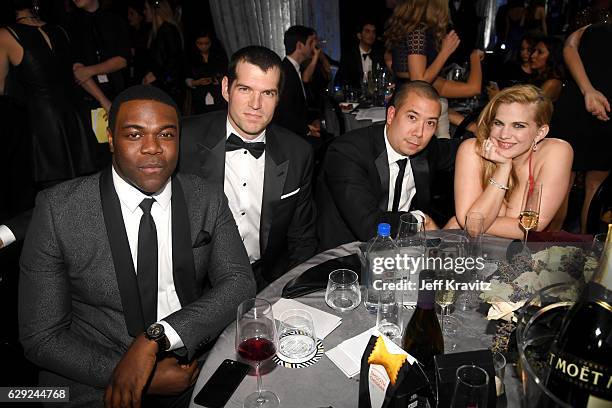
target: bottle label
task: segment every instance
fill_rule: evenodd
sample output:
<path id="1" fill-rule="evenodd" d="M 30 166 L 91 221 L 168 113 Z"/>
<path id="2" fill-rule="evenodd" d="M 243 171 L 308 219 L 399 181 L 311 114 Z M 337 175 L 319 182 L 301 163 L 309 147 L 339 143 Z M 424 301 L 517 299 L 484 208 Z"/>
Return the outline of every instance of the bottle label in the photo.
<path id="1" fill-rule="evenodd" d="M 595 396 L 610 400 L 612 397 L 612 368 L 609 366 L 582 359 L 567 353 L 562 353 L 552 350 L 549 354 L 549 360 L 550 374 L 562 381 L 576 386 Z"/>

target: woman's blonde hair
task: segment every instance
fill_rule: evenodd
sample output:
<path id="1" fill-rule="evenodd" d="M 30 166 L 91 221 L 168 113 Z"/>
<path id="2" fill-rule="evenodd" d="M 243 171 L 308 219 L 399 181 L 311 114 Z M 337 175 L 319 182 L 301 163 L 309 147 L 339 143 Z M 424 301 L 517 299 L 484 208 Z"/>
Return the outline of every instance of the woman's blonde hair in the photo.
<path id="1" fill-rule="evenodd" d="M 181 42 L 183 41 L 182 34 L 180 27 L 176 20 L 172 9 L 170 5 L 167 0 L 147 0 L 150 9 L 153 16 L 152 21 L 152 29 L 149 38 L 149 46 L 153 40 L 156 36 L 159 29 L 161 25 L 165 22 L 175 26 L 179 32 L 181 38 Z"/>
<path id="2" fill-rule="evenodd" d="M 499 106 L 505 104 L 517 103 L 525 105 L 533 105 L 534 120 L 538 127 L 549 124 L 551 119 L 553 108 L 551 100 L 543 94 L 540 88 L 532 85 L 517 85 L 505 89 L 501 91 L 490 100 L 481 113 L 477 121 L 476 144 L 477 153 L 482 151 L 484 142 L 488 139 Z M 497 164 L 491 161 L 482 158 L 482 178 L 481 182 L 483 189 L 487 186 L 496 169 Z M 508 200 L 518 183 L 518 177 L 514 168 L 512 168 L 508 185 L 509 189 L 506 192 L 505 199 Z"/>
<path id="3" fill-rule="evenodd" d="M 407 34 L 418 28 L 423 27 L 433 30 L 434 34 L 436 48 L 439 48 L 441 42 L 445 35 L 449 21 L 449 12 L 448 1 L 442 0 L 404 0 L 397 4 L 389 21 L 388 27 L 384 35 L 387 49 L 390 49 L 405 40 Z"/>

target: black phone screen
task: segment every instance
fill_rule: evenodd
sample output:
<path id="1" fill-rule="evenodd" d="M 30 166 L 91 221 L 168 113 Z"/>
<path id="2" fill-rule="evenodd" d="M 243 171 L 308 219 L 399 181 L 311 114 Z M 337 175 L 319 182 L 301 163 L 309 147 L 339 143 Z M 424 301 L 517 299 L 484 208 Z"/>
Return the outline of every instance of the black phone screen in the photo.
<path id="1" fill-rule="evenodd" d="M 224 407 L 226 403 L 249 371 L 251 367 L 246 364 L 232 360 L 226 358 L 220 365 L 194 399 L 196 404 L 209 408 L 220 408 Z"/>

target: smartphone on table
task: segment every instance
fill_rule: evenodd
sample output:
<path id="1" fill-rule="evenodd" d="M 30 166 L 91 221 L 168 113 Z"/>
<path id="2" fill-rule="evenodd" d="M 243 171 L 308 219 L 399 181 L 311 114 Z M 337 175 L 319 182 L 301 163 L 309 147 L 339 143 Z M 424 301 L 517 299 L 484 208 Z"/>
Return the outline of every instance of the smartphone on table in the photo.
<path id="1" fill-rule="evenodd" d="M 227 402 L 249 371 L 251 367 L 246 364 L 229 359 L 225 359 L 219 366 L 194 399 L 195 403 L 207 408 L 223 408 Z"/>

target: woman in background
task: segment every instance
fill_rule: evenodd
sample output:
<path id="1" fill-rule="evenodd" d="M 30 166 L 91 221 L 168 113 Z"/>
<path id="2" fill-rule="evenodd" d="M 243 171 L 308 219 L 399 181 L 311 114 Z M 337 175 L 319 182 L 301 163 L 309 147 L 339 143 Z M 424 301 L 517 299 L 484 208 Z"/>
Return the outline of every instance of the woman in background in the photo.
<path id="1" fill-rule="evenodd" d="M 177 102 L 178 106 L 182 106 L 183 100 L 184 87 L 182 78 L 184 70 L 183 65 L 183 43 L 182 34 L 174 17 L 173 12 L 167 0 L 145 0 L 144 14 L 147 21 L 152 24 L 152 29 L 148 40 L 149 57 L 147 72 L 144 77 L 142 83 L 156 86 L 164 90 Z"/>
<path id="2" fill-rule="evenodd" d="M 573 153 L 570 145 L 563 140 L 546 138 L 553 109 L 551 102 L 540 89 L 532 85 L 517 85 L 500 91 L 484 108 L 478 120 L 476 138 L 467 140 L 462 143 L 457 154 L 455 169 L 455 204 L 456 216 L 446 227 L 464 226 L 466 215 L 473 211 L 484 215 L 484 231 L 489 234 L 507 238 L 523 238 L 523 231 L 519 225 L 519 217 L 522 206 L 523 195 L 527 185 L 543 184 L 538 230 L 559 229 L 558 225 L 551 224 L 564 201 L 568 192 Z"/>
<path id="3" fill-rule="evenodd" d="M 227 105 L 221 94 L 221 80 L 227 73 L 228 60 L 224 50 L 220 47 L 216 47 L 213 41 L 211 34 L 207 31 L 202 31 L 196 37 L 194 47 L 194 51 L 188 64 L 187 72 L 185 81 L 187 85 L 191 90 L 192 102 L 191 114 L 197 114 L 204 113 L 216 110 L 222 109 Z"/>
<path id="4" fill-rule="evenodd" d="M 584 27 L 574 32 L 567 38 L 563 52 L 565 62 L 571 76 L 557 103 L 551 126 L 552 134 L 569 142 L 574 149 L 573 171 L 585 171 L 585 195 L 581 215 L 581 231 L 586 233 L 586 224 L 590 203 L 597 190 L 610 171 L 612 164 L 612 121 L 610 121 L 610 102 L 612 98 L 612 77 L 610 70 L 612 63 L 612 54 L 609 50 L 612 43 L 612 22 Z"/>
<path id="5" fill-rule="evenodd" d="M 530 58 L 530 65 L 532 72 L 532 77 L 530 82 L 539 87 L 543 90 L 544 94 L 554 102 L 558 99 L 562 89 L 564 74 L 564 68 L 562 54 L 562 44 L 560 40 L 552 37 L 541 37 L 536 39 L 534 50 Z"/>
<path id="6" fill-rule="evenodd" d="M 458 47 L 460 40 L 454 31 L 446 33 L 449 20 L 448 2 L 444 0 L 412 0 L 400 3 L 396 6 L 390 19 L 389 26 L 385 33 L 386 45 L 392 56 L 392 66 L 395 77 L 401 81 L 410 80 L 422 80 L 432 83 L 442 98 L 442 115 L 439 122 L 439 128 L 435 134 L 439 137 L 449 137 L 448 130 L 448 104 L 445 98 L 466 98 L 480 94 L 482 77 L 481 64 L 482 52 L 475 50 L 470 56 L 470 72 L 466 83 L 447 80 L 438 75 L 449 57 Z"/>
<path id="7" fill-rule="evenodd" d="M 9 68 L 15 73 L 14 78 L 26 96 L 25 103 L 28 121 L 23 126 L 27 128 L 28 140 L 28 162 L 31 168 L 36 190 L 40 190 L 69 179 L 96 171 L 95 154 L 95 137 L 91 129 L 86 127 L 77 111 L 77 87 L 73 76 L 71 48 L 70 40 L 62 27 L 43 22 L 35 12 L 32 0 L 13 0 L 16 16 L 15 23 L 0 29 L 0 93 L 4 93 Z M 82 85 L 92 90 L 103 106 L 111 105 L 93 81 L 89 79 Z"/>

